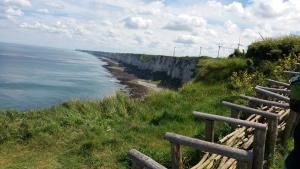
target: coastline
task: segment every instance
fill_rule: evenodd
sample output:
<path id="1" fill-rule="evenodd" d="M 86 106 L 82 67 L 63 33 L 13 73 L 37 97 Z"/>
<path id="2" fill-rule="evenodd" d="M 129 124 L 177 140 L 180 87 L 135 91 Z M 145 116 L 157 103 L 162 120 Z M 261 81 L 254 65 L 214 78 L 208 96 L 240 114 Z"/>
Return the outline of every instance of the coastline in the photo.
<path id="1" fill-rule="evenodd" d="M 101 57 L 103 58 L 99 58 L 108 64 L 102 66 L 105 68 L 117 79 L 121 82 L 119 83 L 122 84 L 126 86 L 127 92 L 128 95 L 133 98 L 139 98 L 144 96 L 148 94 L 149 92 L 154 91 L 159 91 L 163 89 L 156 84 L 152 83 L 151 83 L 145 80 L 139 78 L 135 75 L 126 71 L 125 67 L 124 67 L 120 64 L 118 62 L 112 61 L 113 60 Z"/>

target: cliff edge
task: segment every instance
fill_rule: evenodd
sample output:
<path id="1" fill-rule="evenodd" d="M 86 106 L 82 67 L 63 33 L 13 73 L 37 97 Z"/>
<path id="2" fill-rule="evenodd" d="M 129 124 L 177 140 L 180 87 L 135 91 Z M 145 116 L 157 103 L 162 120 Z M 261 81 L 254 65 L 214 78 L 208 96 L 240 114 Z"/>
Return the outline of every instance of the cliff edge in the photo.
<path id="1" fill-rule="evenodd" d="M 194 71 L 198 62 L 198 58 L 196 57 L 176 57 L 157 55 L 132 54 L 124 53 L 113 53 L 94 51 L 83 51 L 94 55 L 98 57 L 101 57 L 108 58 L 126 65 L 135 66 L 137 69 L 145 71 L 151 71 L 148 73 L 164 73 L 168 76 L 173 79 L 179 80 L 182 84 L 192 79 L 193 75 L 194 75 Z"/>

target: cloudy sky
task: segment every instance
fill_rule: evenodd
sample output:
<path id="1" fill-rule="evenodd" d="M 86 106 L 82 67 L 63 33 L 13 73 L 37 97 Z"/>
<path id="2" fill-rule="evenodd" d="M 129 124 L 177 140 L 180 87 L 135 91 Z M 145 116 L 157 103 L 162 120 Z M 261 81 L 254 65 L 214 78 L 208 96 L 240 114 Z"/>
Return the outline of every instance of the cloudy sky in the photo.
<path id="1" fill-rule="evenodd" d="M 0 0 L 0 42 L 6 42 L 74 49 L 78 48 L 117 52 L 128 52 L 172 55 L 176 45 L 176 55 L 199 55 L 201 45 L 203 55 L 217 56 L 218 44 L 222 44 L 221 55 L 225 55 L 237 47 L 239 40 L 245 46 L 252 42 L 261 38 L 259 34 L 265 37 L 273 37 L 290 34 L 300 34 L 300 0 L 245 0 L 239 1 L 225 0 L 106 0 Z"/>

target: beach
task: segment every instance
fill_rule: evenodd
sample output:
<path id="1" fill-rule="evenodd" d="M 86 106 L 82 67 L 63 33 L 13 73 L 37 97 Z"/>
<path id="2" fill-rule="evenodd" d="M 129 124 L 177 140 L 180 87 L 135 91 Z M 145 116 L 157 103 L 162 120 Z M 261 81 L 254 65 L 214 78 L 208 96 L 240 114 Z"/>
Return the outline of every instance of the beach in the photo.
<path id="1" fill-rule="evenodd" d="M 119 83 L 127 86 L 127 91 L 125 91 L 130 97 L 135 98 L 139 98 L 148 94 L 149 92 L 154 91 L 159 91 L 163 89 L 156 84 L 155 84 L 143 79 L 138 78 L 137 76 L 132 73 L 129 73 L 124 66 L 121 65 L 121 64 L 110 59 L 105 58 L 102 58 L 100 59 L 104 61 L 108 64 L 104 65 L 104 66 L 113 76 L 121 82 Z"/>

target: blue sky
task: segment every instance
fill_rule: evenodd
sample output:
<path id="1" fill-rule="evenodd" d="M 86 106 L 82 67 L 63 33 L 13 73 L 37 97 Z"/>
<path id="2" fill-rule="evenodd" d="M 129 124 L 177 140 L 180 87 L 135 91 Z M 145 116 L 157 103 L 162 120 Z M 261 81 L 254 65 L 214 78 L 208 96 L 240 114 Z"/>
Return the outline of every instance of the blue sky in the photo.
<path id="1" fill-rule="evenodd" d="M 88 49 L 115 52 L 128 52 L 171 55 L 176 45 L 176 56 L 191 55 L 198 55 L 200 46 L 203 48 L 202 55 L 216 56 L 218 43 L 224 46 L 221 50 L 221 55 L 225 56 L 235 48 L 240 40 L 244 48 L 252 42 L 260 39 L 259 33 L 266 37 L 273 37 L 291 34 L 300 34 L 300 0 L 245 0 L 241 1 L 225 0 L 79 0 L 0 0 L 0 42 L 6 42 L 75 49 Z"/>

